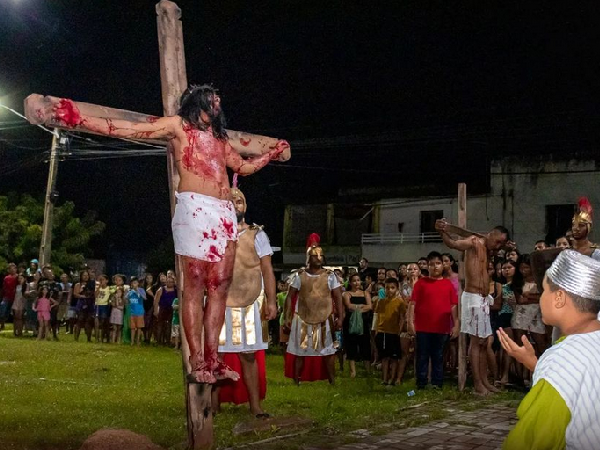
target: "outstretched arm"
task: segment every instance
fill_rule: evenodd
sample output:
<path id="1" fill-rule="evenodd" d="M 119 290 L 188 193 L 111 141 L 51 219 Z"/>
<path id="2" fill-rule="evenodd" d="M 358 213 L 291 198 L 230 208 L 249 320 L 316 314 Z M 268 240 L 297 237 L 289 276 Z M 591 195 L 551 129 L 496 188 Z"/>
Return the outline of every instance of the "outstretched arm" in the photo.
<path id="1" fill-rule="evenodd" d="M 233 149 L 229 143 L 226 144 L 226 165 L 236 173 L 243 176 L 249 175 L 256 172 L 273 160 L 279 160 L 284 151 L 290 147 L 286 140 L 280 140 L 269 152 L 254 158 L 244 159 Z"/>
<path id="2" fill-rule="evenodd" d="M 52 105 L 52 115 L 53 119 L 70 128 L 89 131 L 104 135 L 122 138 L 141 139 L 152 139 L 171 138 L 175 136 L 175 128 L 179 123 L 178 117 L 151 117 L 145 122 L 133 122 L 125 120 L 97 117 L 82 114 L 72 100 L 62 98 Z"/>
<path id="3" fill-rule="evenodd" d="M 464 251 L 468 249 L 473 247 L 475 239 L 478 237 L 473 236 L 463 239 L 453 239 L 449 233 L 453 226 L 444 219 L 440 219 L 435 222 L 435 228 L 439 233 L 443 240 L 444 244 L 450 248 L 455 249 L 460 251 Z"/>

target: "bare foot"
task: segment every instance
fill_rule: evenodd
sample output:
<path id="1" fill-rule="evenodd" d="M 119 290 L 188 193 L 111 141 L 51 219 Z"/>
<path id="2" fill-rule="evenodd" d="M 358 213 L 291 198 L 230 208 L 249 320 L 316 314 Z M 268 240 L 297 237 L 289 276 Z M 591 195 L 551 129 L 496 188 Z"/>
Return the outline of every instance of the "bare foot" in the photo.
<path id="1" fill-rule="evenodd" d="M 351 372 L 350 374 L 350 378 L 355 378 L 356 376 L 356 372 Z"/>
<path id="2" fill-rule="evenodd" d="M 205 370 L 199 370 L 193 371 L 187 375 L 187 379 L 189 383 L 202 384 L 216 384 L 217 379 L 210 371 L 203 369 Z"/>
<path id="3" fill-rule="evenodd" d="M 492 384 L 487 383 L 486 385 L 485 383 L 485 388 L 491 393 L 498 393 L 502 391 L 500 389 L 496 387 L 491 385 Z"/>
<path id="4" fill-rule="evenodd" d="M 478 396 L 483 397 L 488 396 L 490 393 L 483 384 L 482 385 L 476 386 L 474 386 L 474 388 L 473 393 Z"/>
<path id="5" fill-rule="evenodd" d="M 214 377 L 218 380 L 230 379 L 237 382 L 240 378 L 239 374 L 224 363 L 222 361 L 218 361 L 216 367 L 213 371 Z"/>

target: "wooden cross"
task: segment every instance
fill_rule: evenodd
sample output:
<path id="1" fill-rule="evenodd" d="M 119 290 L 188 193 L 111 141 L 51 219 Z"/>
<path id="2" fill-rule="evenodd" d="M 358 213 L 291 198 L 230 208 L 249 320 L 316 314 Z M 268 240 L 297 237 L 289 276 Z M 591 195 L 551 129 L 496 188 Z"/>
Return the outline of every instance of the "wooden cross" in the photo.
<path id="1" fill-rule="evenodd" d="M 164 116 L 176 116 L 180 96 L 188 86 L 186 73 L 181 18 L 181 11 L 175 3 L 167 0 L 161 0 L 156 6 L 159 44 L 161 85 Z M 180 320 L 182 344 L 183 374 L 186 397 L 188 448 L 195 450 L 210 448 L 213 442 L 213 430 L 211 400 L 211 385 L 187 383 L 186 374 L 191 371 L 189 360 L 190 352 L 183 328 L 184 321 Z M 268 152 L 277 143 L 278 139 L 230 130 L 227 130 L 231 146 L 242 156 L 258 156 Z M 57 128 L 70 129 L 52 118 L 51 106 L 57 99 L 36 94 L 32 94 L 25 99 L 24 105 L 25 115 L 31 123 L 42 124 Z M 145 122 L 152 121 L 153 117 L 141 113 L 80 102 L 74 102 L 83 115 L 111 119 L 120 119 L 135 122 Z M 175 205 L 175 190 L 180 178 L 175 168 L 171 143 L 167 142 L 167 167 L 169 179 L 171 212 L 173 216 Z M 184 270 L 182 270 L 180 258 L 176 256 L 176 263 L 179 286 L 183 287 Z M 289 148 L 284 151 L 281 160 L 289 159 L 290 152 Z M 148 139 L 144 142 L 153 142 L 164 146 L 166 141 L 156 141 Z"/>

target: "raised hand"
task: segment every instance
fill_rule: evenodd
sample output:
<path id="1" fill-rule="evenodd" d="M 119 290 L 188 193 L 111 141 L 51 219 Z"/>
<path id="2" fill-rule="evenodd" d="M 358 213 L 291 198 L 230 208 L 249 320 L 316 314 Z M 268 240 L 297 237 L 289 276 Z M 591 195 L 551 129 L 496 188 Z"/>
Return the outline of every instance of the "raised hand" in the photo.
<path id="1" fill-rule="evenodd" d="M 53 105 L 52 112 L 52 118 L 56 121 L 70 127 L 75 127 L 83 122 L 81 115 L 79 110 L 72 100 L 64 99 L 64 98 L 59 100 L 59 102 Z"/>
<path id="2" fill-rule="evenodd" d="M 523 346 L 519 346 L 516 342 L 515 343 L 501 327 L 497 332 L 500 342 L 503 348 L 508 354 L 509 356 L 514 357 L 517 361 L 521 363 L 528 369 L 533 372 L 537 363 L 537 358 L 535 354 L 535 351 L 528 339 L 527 335 L 522 335 L 522 340 Z"/>
<path id="3" fill-rule="evenodd" d="M 284 140 L 279 140 L 276 145 L 274 149 L 270 153 L 270 159 L 279 161 L 283 162 L 290 159 L 290 146 L 288 142 Z"/>
<path id="4" fill-rule="evenodd" d="M 447 228 L 449 224 L 445 218 L 440 219 L 436 220 L 435 227 L 436 230 L 441 233 L 446 232 Z"/>

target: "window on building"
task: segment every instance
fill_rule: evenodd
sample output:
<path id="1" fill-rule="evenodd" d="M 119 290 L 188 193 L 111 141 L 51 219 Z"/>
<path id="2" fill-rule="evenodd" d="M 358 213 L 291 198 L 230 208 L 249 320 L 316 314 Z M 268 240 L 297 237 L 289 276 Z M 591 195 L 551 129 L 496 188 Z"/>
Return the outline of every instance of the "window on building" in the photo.
<path id="1" fill-rule="evenodd" d="M 437 233 L 435 229 L 435 221 L 444 217 L 443 210 L 434 210 L 432 211 L 420 211 L 420 233 Z M 435 241 L 439 238 L 434 237 Z M 441 240 L 441 237 L 438 239 Z"/>
<path id="2" fill-rule="evenodd" d="M 559 237 L 564 236 L 566 232 L 571 228 L 573 216 L 576 210 L 576 204 L 561 204 L 559 205 L 546 205 L 546 232 L 545 241 L 553 243 Z"/>

